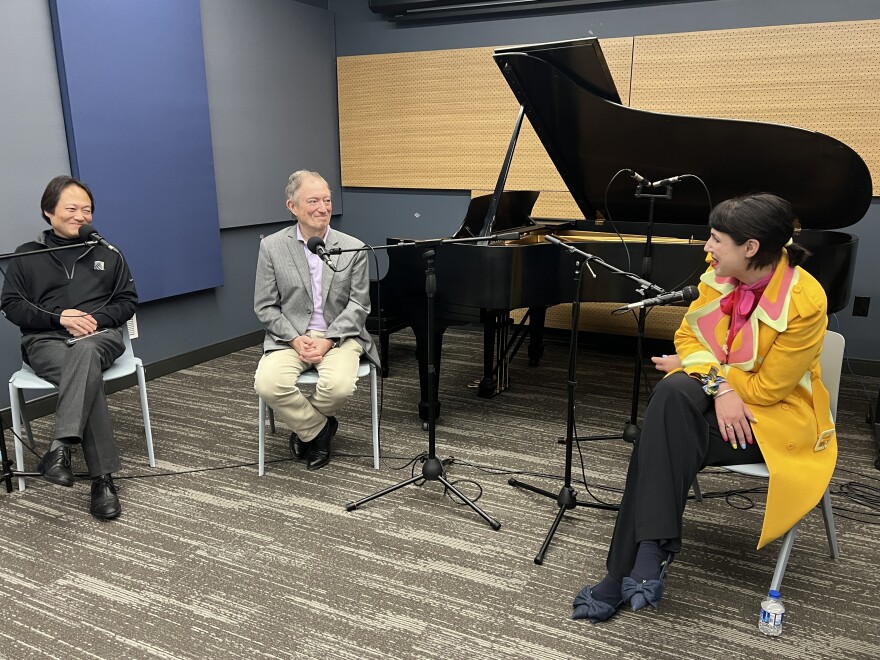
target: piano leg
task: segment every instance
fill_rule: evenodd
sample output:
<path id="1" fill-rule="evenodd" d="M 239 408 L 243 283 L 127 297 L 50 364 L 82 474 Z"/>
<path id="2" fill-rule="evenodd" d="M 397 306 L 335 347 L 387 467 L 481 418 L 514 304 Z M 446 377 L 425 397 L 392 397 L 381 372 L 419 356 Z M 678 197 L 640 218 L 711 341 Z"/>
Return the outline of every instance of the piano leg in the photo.
<path id="1" fill-rule="evenodd" d="M 528 352 L 529 366 L 537 366 L 543 356 L 544 348 L 544 342 L 543 340 L 547 307 L 531 307 L 529 310 L 529 343 Z"/>
<path id="2" fill-rule="evenodd" d="M 483 336 L 483 376 L 478 385 L 478 395 L 482 398 L 492 398 L 509 387 L 508 359 L 507 348 L 508 329 L 510 324 L 510 319 L 508 311 L 482 310 L 484 335 Z"/>

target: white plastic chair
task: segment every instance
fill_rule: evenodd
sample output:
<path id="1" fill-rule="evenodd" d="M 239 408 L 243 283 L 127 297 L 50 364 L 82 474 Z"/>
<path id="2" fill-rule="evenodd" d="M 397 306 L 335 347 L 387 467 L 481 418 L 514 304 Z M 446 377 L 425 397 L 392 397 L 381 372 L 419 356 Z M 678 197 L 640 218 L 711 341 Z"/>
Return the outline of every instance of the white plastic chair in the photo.
<path id="1" fill-rule="evenodd" d="M 366 359 L 362 359 L 357 373 L 358 379 L 370 375 L 370 390 L 374 468 L 379 470 L 380 462 L 377 373 L 376 366 Z M 263 400 L 259 397 L 259 442 L 258 475 L 263 477 L 265 470 L 265 432 L 267 412 L 267 406 Z M 318 372 L 314 369 L 309 369 L 301 373 L 297 381 L 297 385 L 312 385 L 318 382 Z M 272 431 L 274 432 L 274 419 L 272 419 Z"/>
<path id="2" fill-rule="evenodd" d="M 827 331 L 824 339 L 822 353 L 820 359 L 822 381 L 829 393 L 830 405 L 832 417 L 837 420 L 837 405 L 845 343 L 844 336 L 832 331 Z M 770 589 L 779 590 L 789 559 L 801 518 L 784 536 L 771 583 Z M 839 547 L 837 539 L 829 490 L 827 487 L 821 501 L 821 506 L 832 559 L 839 557 Z M 728 471 L 753 477 L 770 478 L 766 463 L 762 463 L 722 466 L 718 466 Z M 693 489 L 697 500 L 702 500 L 698 483 L 695 478 Z"/>
<path id="3" fill-rule="evenodd" d="M 56 390 L 55 385 L 37 376 L 28 364 L 23 363 L 21 369 L 13 374 L 9 381 L 9 389 L 11 412 L 15 441 L 16 466 L 19 472 L 24 472 L 24 453 L 20 439 L 24 426 L 29 424 L 24 415 L 23 390 Z M 145 379 L 143 361 L 134 355 L 130 336 L 126 328 L 122 329 L 125 352 L 106 370 L 102 374 L 103 382 L 109 382 L 136 373 L 137 377 L 145 432 L 149 465 L 155 468 L 155 463 Z M 25 491 L 25 477 L 19 477 L 19 491 Z"/>

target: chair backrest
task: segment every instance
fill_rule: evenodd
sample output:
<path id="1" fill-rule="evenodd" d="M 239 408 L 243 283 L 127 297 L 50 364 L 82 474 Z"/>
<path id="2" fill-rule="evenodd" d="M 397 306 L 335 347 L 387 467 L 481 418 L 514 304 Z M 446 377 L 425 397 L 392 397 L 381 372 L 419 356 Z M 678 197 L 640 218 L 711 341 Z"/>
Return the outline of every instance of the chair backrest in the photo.
<path id="1" fill-rule="evenodd" d="M 836 421 L 837 415 L 837 407 L 845 344 L 845 339 L 841 334 L 831 331 L 827 331 L 824 340 L 820 359 L 821 369 L 821 379 L 829 393 L 830 405 L 832 416 Z"/>

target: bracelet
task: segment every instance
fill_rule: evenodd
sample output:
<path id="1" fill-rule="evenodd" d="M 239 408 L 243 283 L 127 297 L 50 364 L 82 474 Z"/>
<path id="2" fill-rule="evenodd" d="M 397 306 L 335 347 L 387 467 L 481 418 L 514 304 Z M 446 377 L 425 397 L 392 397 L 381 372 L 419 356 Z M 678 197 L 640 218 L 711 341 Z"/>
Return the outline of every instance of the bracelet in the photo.
<path id="1" fill-rule="evenodd" d="M 703 385 L 704 392 L 709 396 L 715 397 L 721 384 L 727 382 L 723 376 L 719 376 L 717 367 L 713 366 L 710 369 L 708 374 L 700 378 Z"/>
<path id="2" fill-rule="evenodd" d="M 735 391 L 731 388 L 720 392 L 717 392 L 714 396 L 715 400 L 716 399 L 726 394 Z"/>

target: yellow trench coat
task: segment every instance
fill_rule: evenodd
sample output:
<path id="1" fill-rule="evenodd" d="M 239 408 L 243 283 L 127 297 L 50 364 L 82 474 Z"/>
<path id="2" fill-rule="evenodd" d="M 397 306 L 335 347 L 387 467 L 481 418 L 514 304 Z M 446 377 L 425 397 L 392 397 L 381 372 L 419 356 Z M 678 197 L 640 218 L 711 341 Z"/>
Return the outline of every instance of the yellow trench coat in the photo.
<path id="1" fill-rule="evenodd" d="M 720 299 L 734 289 L 735 280 L 716 277 L 711 266 L 701 277 L 699 298 L 691 304 L 675 336 L 676 349 L 682 364 L 680 371 L 693 375 L 704 375 L 715 365 L 758 419 L 751 427 L 767 464 L 770 477 L 765 514 L 758 549 L 780 537 L 818 503 L 830 481 L 837 459 L 837 444 L 827 391 L 820 379 L 820 355 L 827 324 L 827 302 L 824 290 L 814 277 L 799 267 L 791 267 L 784 253 L 752 316 L 735 338 L 728 354 L 725 347 L 730 320 L 720 309 Z"/>

